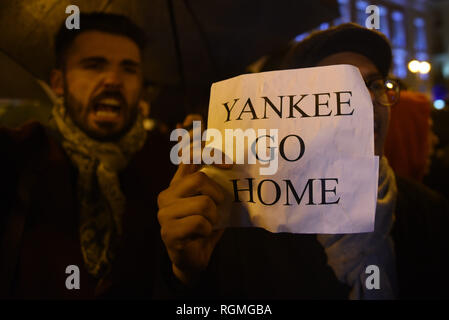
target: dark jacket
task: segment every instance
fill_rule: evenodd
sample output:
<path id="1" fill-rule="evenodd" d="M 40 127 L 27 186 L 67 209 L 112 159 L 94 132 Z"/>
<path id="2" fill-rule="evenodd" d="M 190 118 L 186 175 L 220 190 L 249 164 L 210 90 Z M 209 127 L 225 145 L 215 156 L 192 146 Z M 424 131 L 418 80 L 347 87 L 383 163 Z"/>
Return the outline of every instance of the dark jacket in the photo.
<path id="1" fill-rule="evenodd" d="M 338 281 L 333 271 L 327 264 L 327 258 L 323 248 L 316 239 L 316 235 L 308 234 L 271 233 L 261 228 L 227 228 L 212 255 L 210 263 L 195 294 L 201 298 L 234 299 L 348 299 L 350 288 Z"/>
<path id="2" fill-rule="evenodd" d="M 422 184 L 397 176 L 398 194 L 396 209 L 396 219 L 392 232 L 396 253 L 396 260 L 399 288 L 399 298 L 406 299 L 449 298 L 449 279 L 446 274 L 449 269 L 449 239 L 448 235 L 449 225 L 449 206 L 445 198 Z"/>
<path id="3" fill-rule="evenodd" d="M 258 228 L 227 229 L 212 256 L 210 264 L 204 275 L 203 280 L 192 294 L 204 297 L 211 296 L 221 298 L 233 297 L 242 298 L 283 298 L 308 299 L 312 298 L 345 299 L 349 294 L 349 287 L 336 283 L 334 274 L 326 264 L 326 257 L 315 235 L 297 234 L 273 234 Z M 449 299 L 449 279 L 446 275 L 449 265 L 449 239 L 446 235 L 449 229 L 449 206 L 445 198 L 423 185 L 397 176 L 398 196 L 395 211 L 396 217 L 392 231 L 392 238 L 394 242 L 399 291 L 397 299 Z M 232 251 L 232 259 L 228 258 Z"/>
<path id="4" fill-rule="evenodd" d="M 212 256 L 209 266 L 195 290 L 186 289 L 174 279 L 166 251 L 161 241 L 157 219 L 157 194 L 167 187 L 175 169 L 170 163 L 168 138 L 152 132 L 143 147 L 120 175 L 122 189 L 127 199 L 127 208 L 124 217 L 124 231 L 123 246 L 114 263 L 111 276 L 101 286 L 85 270 L 80 250 L 76 194 L 77 171 L 55 138 L 41 125 L 34 122 L 15 130 L 0 129 L 1 168 L 0 185 L 0 293 L 9 298 L 92 298 L 96 297 L 199 298 L 308 298 L 346 298 L 350 289 L 339 283 L 332 271 L 327 265 L 324 251 L 313 235 L 273 234 L 258 228 L 242 229 L 227 229 Z M 422 185 L 398 178 L 398 197 L 393 235 L 396 251 L 400 298 L 448 297 L 446 271 L 448 266 L 449 242 L 445 236 L 449 227 L 448 205 L 443 198 Z M 68 290 L 65 286 L 67 265 L 78 265 L 81 273 L 81 290 Z"/>
<path id="5" fill-rule="evenodd" d="M 157 216 L 157 194 L 167 187 L 175 169 L 169 158 L 169 139 L 154 133 L 150 134 L 146 143 L 120 175 L 122 190 L 127 200 L 127 208 L 124 217 L 124 244 L 113 265 L 111 278 L 97 288 L 97 282 L 85 270 L 80 250 L 76 194 L 77 171 L 55 138 L 39 123 L 30 123 L 17 130 L 0 129 L 1 170 L 0 263 L 0 288 L 6 297 L 27 298 L 128 298 L 275 298 L 347 298 L 348 288 L 339 283 L 332 271 L 326 264 L 326 257 L 323 249 L 312 235 L 272 234 L 261 229 L 227 229 L 213 254 L 208 269 L 197 291 L 188 290 L 179 284 L 172 274 L 170 261 L 161 240 Z M 77 265 L 81 272 L 81 290 L 67 290 L 64 282 L 68 276 L 65 272 L 67 265 Z"/>
<path id="6" fill-rule="evenodd" d="M 0 196 L 0 294 L 9 298 L 92 298 L 96 297 L 197 298 L 273 298 L 277 299 L 344 298 L 348 296 L 349 288 L 339 283 L 332 271 L 326 264 L 326 254 L 313 235 L 273 234 L 258 228 L 242 229 L 227 229 L 212 256 L 209 266 L 195 290 L 187 289 L 174 279 L 166 251 L 161 241 L 157 219 L 157 194 L 167 187 L 175 169 L 169 162 L 169 139 L 156 133 L 150 133 L 146 143 L 120 175 L 122 189 L 127 199 L 127 208 L 124 217 L 124 240 L 113 266 L 111 277 L 100 286 L 85 270 L 80 250 L 76 194 L 77 171 L 55 138 L 39 123 L 30 123 L 17 130 L 0 129 Z M 449 242 L 445 236 L 449 225 L 448 206 L 443 198 L 422 185 L 398 178 L 398 197 L 393 235 L 396 251 L 400 298 L 448 297 L 446 271 L 448 266 Z M 81 273 L 81 290 L 68 290 L 65 286 L 67 265 L 78 265 Z"/>
<path id="7" fill-rule="evenodd" d="M 157 194 L 168 186 L 174 169 L 170 164 L 167 139 L 155 133 L 150 133 L 144 146 L 135 156 L 120 176 L 122 190 L 127 200 L 127 205 L 123 220 L 124 233 L 122 249 L 118 252 L 110 279 L 97 288 L 97 280 L 90 276 L 84 266 L 80 248 L 76 194 L 77 169 L 73 165 L 60 145 L 50 132 L 37 122 L 31 122 L 16 130 L 0 129 L 0 146 L 2 153 L 0 160 L 1 175 L 0 184 L 1 204 L 0 227 L 1 244 L 0 259 L 0 289 L 7 297 L 30 298 L 92 298 L 96 296 L 113 296 L 128 297 L 151 296 L 155 273 L 160 255 L 158 251 L 159 229 L 157 221 Z M 80 270 L 80 290 L 68 290 L 65 285 L 65 281 L 68 276 L 65 272 L 67 265 L 77 265 Z"/>

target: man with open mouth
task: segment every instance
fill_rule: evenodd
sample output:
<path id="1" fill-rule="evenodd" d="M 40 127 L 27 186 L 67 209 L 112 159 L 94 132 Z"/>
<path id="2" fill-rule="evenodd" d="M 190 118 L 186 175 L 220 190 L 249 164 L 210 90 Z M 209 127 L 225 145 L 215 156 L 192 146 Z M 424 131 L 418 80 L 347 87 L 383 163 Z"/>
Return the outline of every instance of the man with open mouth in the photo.
<path id="1" fill-rule="evenodd" d="M 56 67 L 51 73 L 50 82 L 57 99 L 48 128 L 37 122 L 28 123 L 16 130 L 0 129 L 0 145 L 4 151 L 0 164 L 5 174 L 0 183 L 2 198 L 0 228 L 1 245 L 0 272 L 0 296 L 19 298 L 74 298 L 151 296 L 155 269 L 158 263 L 157 242 L 159 231 L 156 218 L 157 203 L 156 196 L 163 185 L 169 181 L 170 168 L 168 139 L 153 131 L 146 131 L 138 107 L 143 88 L 142 54 L 146 41 L 145 33 L 126 17 L 112 14 L 92 13 L 80 15 L 81 29 L 69 30 L 62 24 L 55 38 Z"/>

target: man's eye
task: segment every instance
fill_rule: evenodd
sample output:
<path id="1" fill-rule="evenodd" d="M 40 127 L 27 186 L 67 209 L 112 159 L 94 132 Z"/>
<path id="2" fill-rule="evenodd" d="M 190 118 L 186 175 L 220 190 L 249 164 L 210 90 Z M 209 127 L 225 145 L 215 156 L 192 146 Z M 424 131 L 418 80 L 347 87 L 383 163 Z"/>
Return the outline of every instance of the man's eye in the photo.
<path id="1" fill-rule="evenodd" d="M 92 63 L 84 65 L 85 70 L 86 69 L 93 70 L 99 70 L 103 67 L 102 66 L 100 63 Z"/>
<path id="2" fill-rule="evenodd" d="M 136 74 L 138 72 L 137 68 L 133 67 L 126 67 L 124 68 L 127 73 Z"/>

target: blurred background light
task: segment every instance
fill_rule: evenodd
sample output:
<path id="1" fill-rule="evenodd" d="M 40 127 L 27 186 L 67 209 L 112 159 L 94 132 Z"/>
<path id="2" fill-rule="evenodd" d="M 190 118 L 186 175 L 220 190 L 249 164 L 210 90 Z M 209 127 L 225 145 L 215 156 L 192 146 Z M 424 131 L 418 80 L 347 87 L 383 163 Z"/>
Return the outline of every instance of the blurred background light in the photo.
<path id="1" fill-rule="evenodd" d="M 434 108 L 438 110 L 440 110 L 444 108 L 445 106 L 445 101 L 441 99 L 438 99 L 434 101 Z"/>
<path id="2" fill-rule="evenodd" d="M 417 73 L 419 71 L 420 67 L 420 62 L 416 60 L 413 60 L 409 62 L 408 66 L 409 70 L 413 73 Z"/>
<path id="3" fill-rule="evenodd" d="M 427 74 L 430 72 L 431 68 L 431 64 L 427 61 L 419 61 L 415 59 L 413 60 L 411 60 L 408 65 L 408 69 L 413 73 L 418 73 L 418 72 L 422 74 Z"/>
<path id="4" fill-rule="evenodd" d="M 426 74 L 430 72 L 431 68 L 431 67 L 430 63 L 426 61 L 422 61 L 421 63 L 420 61 L 419 68 L 419 72 L 423 74 Z"/>

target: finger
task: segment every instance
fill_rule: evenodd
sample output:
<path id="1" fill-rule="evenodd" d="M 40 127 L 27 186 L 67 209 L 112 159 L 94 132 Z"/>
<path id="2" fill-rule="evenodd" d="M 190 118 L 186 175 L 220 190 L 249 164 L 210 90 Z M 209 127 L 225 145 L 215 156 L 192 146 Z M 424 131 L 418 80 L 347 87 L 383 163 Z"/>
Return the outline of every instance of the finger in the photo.
<path id="1" fill-rule="evenodd" d="M 199 164 L 203 163 L 202 162 L 202 152 L 205 145 L 205 142 L 200 141 L 196 140 L 192 141 L 189 146 L 190 148 L 190 163 L 194 163 L 196 162 Z"/>
<path id="2" fill-rule="evenodd" d="M 194 170 L 194 165 L 187 165 L 181 164 L 170 185 L 169 188 L 161 192 L 158 196 L 158 204 L 159 208 L 165 207 L 179 200 L 179 198 L 185 198 L 200 195 L 207 195 L 217 204 L 223 202 L 224 198 L 224 192 L 221 186 L 210 178 L 203 172 L 197 171 L 193 173 L 188 172 Z M 199 165 L 195 167 L 200 167 Z"/>
<path id="3" fill-rule="evenodd" d="M 214 242 L 214 245 L 219 241 L 223 234 L 225 230 L 226 229 L 220 229 L 212 231 L 211 236 L 210 234 L 210 239 L 213 244 Z"/>
<path id="4" fill-rule="evenodd" d="M 201 115 L 199 114 L 188 114 L 185 119 L 183 123 L 183 127 L 186 128 L 192 126 L 194 120 L 195 121 L 201 121 L 203 120 Z"/>
<path id="5" fill-rule="evenodd" d="M 214 166 L 216 166 L 218 168 L 228 170 L 233 169 L 231 168 L 235 165 L 233 164 L 227 164 L 223 163 L 221 164 L 214 164 Z"/>
<path id="6" fill-rule="evenodd" d="M 206 166 L 210 164 L 222 169 L 229 169 L 233 167 L 233 163 L 232 159 L 219 149 L 213 147 L 205 146 L 203 145 L 202 155 L 203 159 L 203 164 L 204 162 Z"/>
<path id="7" fill-rule="evenodd" d="M 178 183 L 178 181 L 199 170 L 200 166 L 201 165 L 180 163 L 176 172 L 170 183 L 170 185 Z"/>
<path id="8" fill-rule="evenodd" d="M 219 217 L 216 204 L 210 197 L 203 195 L 192 197 L 179 199 L 171 204 L 160 209 L 158 213 L 158 219 L 161 225 L 163 225 L 174 222 L 170 220 L 178 220 L 186 217 L 192 215 L 201 215 L 205 217 L 212 225 L 216 225 L 219 221 Z"/>
<path id="9" fill-rule="evenodd" d="M 176 243 L 178 244 L 178 250 L 182 249 L 183 244 L 187 240 L 193 240 L 201 237 L 205 238 L 211 235 L 213 231 L 212 226 L 209 221 L 200 215 L 194 215 L 183 218 L 178 224 L 167 226 L 161 226 L 161 235 L 163 240 L 167 243 L 172 245 Z"/>
<path id="10" fill-rule="evenodd" d="M 216 204 L 221 203 L 224 199 L 224 193 L 222 187 L 217 183 L 210 178 L 204 173 L 200 171 L 198 171 L 185 177 L 177 183 L 170 186 L 170 193 L 173 199 L 189 197 L 199 195 L 206 195 L 212 198 Z"/>

